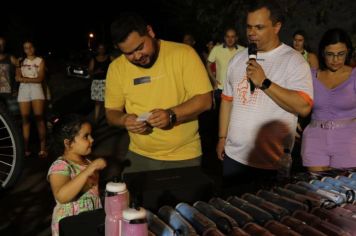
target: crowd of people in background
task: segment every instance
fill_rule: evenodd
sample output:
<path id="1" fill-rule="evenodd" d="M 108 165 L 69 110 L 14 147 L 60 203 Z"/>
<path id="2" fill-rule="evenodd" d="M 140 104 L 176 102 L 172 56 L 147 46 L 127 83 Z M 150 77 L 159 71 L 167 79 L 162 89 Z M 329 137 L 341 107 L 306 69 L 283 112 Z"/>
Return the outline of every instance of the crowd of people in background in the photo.
<path id="1" fill-rule="evenodd" d="M 118 57 L 109 54 L 105 44 L 99 43 L 88 66 L 91 79 L 91 98 L 95 103 L 92 120 L 98 121 L 100 114 L 105 114 L 108 124 L 126 129 L 130 137 L 129 151 L 126 156 L 132 164 L 125 172 L 135 172 L 201 165 L 206 150 L 202 150 L 200 138 L 205 139 L 204 135 L 212 136 L 216 158 L 222 161 L 223 176 L 226 186 L 247 184 L 274 176 L 279 166 L 279 161 L 285 149 L 292 149 L 296 139 L 302 147 L 295 157 L 310 171 L 325 171 L 334 168 L 345 168 L 356 167 L 356 85 L 355 52 L 348 33 L 338 28 L 326 30 L 319 43 L 318 53 L 313 53 L 309 47 L 306 33 L 300 29 L 292 35 L 290 46 L 280 40 L 279 33 L 285 21 L 281 10 L 273 1 L 260 1 L 248 9 L 246 28 L 248 42 L 257 44 L 257 59 L 251 60 L 247 49 L 238 42 L 237 28 L 226 27 L 221 40 L 208 40 L 202 52 L 196 51 L 198 43 L 192 33 L 183 34 L 181 43 L 168 41 L 157 38 L 154 29 L 136 14 L 125 14 L 110 26 L 114 46 L 122 55 Z M 19 105 L 26 156 L 32 155 L 29 145 L 31 118 L 32 113 L 36 124 L 39 140 L 39 157 L 48 157 L 47 147 L 45 113 L 46 95 L 44 88 L 46 67 L 44 59 L 37 56 L 34 43 L 28 40 L 23 43 L 23 56 L 17 59 L 5 51 L 5 39 L 0 36 L 0 93 L 5 100 L 16 96 Z M 80 205 L 81 199 L 76 199 L 77 194 L 83 190 L 93 199 L 97 198 L 97 184 L 96 173 L 107 165 L 102 158 L 92 162 L 85 158 L 91 151 L 93 140 L 91 136 L 92 127 L 87 121 L 75 116 L 65 121 L 61 120 L 55 127 L 62 150 L 49 172 L 49 179 L 57 204 L 56 212 L 63 207 L 62 214 L 72 210 L 67 207 L 68 202 L 76 201 Z M 198 118 L 205 115 L 211 122 L 204 128 L 212 132 L 199 134 Z M 53 233 L 57 234 L 59 218 L 54 218 Z M 83 210 L 98 209 L 101 204 L 97 203 Z M 75 173 L 70 173 L 69 169 L 76 169 Z M 205 122 L 199 119 L 201 127 Z"/>
<path id="2" fill-rule="evenodd" d="M 31 118 L 32 113 L 36 124 L 39 140 L 39 157 L 47 157 L 47 150 L 45 112 L 47 95 L 45 81 L 46 64 L 44 59 L 36 55 L 35 45 L 29 40 L 23 42 L 23 57 L 16 58 L 6 51 L 6 41 L 4 37 L 0 37 L 0 91 L 2 99 L 6 101 L 16 98 L 21 114 L 22 131 L 25 147 L 26 156 L 32 155 L 29 145 Z M 221 100 L 231 60 L 246 48 L 238 43 L 237 28 L 227 26 L 220 40 L 212 39 L 207 40 L 203 51 L 198 51 L 198 43 L 195 37 L 191 32 L 183 34 L 181 42 L 195 49 L 205 67 L 214 90 L 213 107 L 208 111 L 204 112 L 202 116 L 208 112 L 214 121 L 208 125 L 214 140 L 217 144 L 223 142 L 226 134 L 220 138 L 218 129 L 220 121 L 219 117 Z M 356 66 L 355 51 L 348 39 L 343 42 L 335 41 L 335 43 L 343 43 L 347 46 L 342 55 L 332 56 L 325 54 L 325 48 L 319 48 L 318 55 L 312 51 L 309 45 L 307 34 L 302 30 L 298 30 L 293 33 L 291 40 L 291 47 L 301 54 L 312 70 L 314 88 L 316 96 L 314 101 L 319 101 L 319 89 L 325 87 L 334 92 L 338 90 L 332 85 L 321 83 L 325 71 L 331 70 L 334 74 L 326 77 L 332 80 L 338 80 L 332 77 L 337 73 L 329 65 L 343 65 L 347 68 Z M 104 114 L 104 106 L 107 71 L 111 62 L 121 54 L 122 50 L 116 43 L 112 52 L 108 54 L 107 45 L 98 42 L 88 66 L 89 74 L 92 79 L 91 92 L 91 98 L 95 104 L 93 112 L 93 121 L 97 120 L 100 114 Z M 309 123 L 311 119 L 315 120 L 315 114 L 318 104 L 314 104 L 314 111 L 306 118 L 299 117 L 295 138 L 296 146 L 300 146 L 302 141 L 301 136 L 304 129 Z M 302 155 L 306 158 L 304 165 L 309 165 L 308 146 L 304 139 Z M 352 73 L 341 74 L 342 80 L 351 81 L 352 77 L 348 80 Z M 344 64 L 339 64 L 338 60 L 344 60 Z M 343 37 L 349 38 L 346 32 Z M 309 134 L 310 126 L 305 133 Z"/>

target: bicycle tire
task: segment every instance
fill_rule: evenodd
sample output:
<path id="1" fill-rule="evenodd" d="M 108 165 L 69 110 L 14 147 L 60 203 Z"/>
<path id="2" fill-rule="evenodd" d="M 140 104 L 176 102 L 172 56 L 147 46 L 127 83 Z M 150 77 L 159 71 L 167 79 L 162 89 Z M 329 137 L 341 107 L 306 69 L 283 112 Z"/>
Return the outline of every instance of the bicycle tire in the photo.
<path id="1" fill-rule="evenodd" d="M 18 128 L 14 122 L 14 120 L 5 107 L 0 103 L 0 183 L 2 188 L 7 188 L 13 186 L 16 181 L 21 173 L 24 160 L 24 148 L 23 139 L 21 133 Z"/>

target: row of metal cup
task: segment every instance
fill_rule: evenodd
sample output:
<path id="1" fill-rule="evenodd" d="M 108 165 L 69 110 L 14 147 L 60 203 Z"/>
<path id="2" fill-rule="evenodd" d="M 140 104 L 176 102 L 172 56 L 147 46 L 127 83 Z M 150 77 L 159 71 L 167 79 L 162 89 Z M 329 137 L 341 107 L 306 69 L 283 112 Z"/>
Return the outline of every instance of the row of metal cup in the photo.
<path id="1" fill-rule="evenodd" d="M 249 193 L 243 194 L 241 198 L 234 196 L 229 197 L 226 201 L 219 198 L 213 198 L 208 202 L 197 201 L 192 205 L 180 203 L 174 208 L 167 206 L 161 207 L 156 215 L 149 211 L 148 216 L 149 229 L 157 235 L 265 235 L 330 235 L 343 236 L 356 235 L 356 206 L 354 205 L 356 186 L 356 175 L 349 176 L 325 177 L 320 180 L 302 181 L 282 187 L 274 187 L 272 191 L 260 190 L 255 195 Z"/>
<path id="2" fill-rule="evenodd" d="M 339 217 L 350 211 L 347 208 L 339 207 L 332 209 L 328 209 L 317 207 L 308 212 L 303 209 L 296 210 L 292 213 L 288 210 L 278 205 L 269 202 L 262 199 L 258 206 L 244 199 L 251 200 L 251 194 L 244 194 L 241 199 L 235 196 L 229 197 L 226 201 L 219 198 L 212 198 L 209 203 L 198 201 L 191 205 L 184 203 L 177 204 L 175 208 L 168 206 L 164 206 L 159 209 L 156 215 L 148 211 L 148 227 L 154 234 L 166 236 L 183 235 L 193 236 L 197 235 L 258 235 L 268 236 L 269 235 L 290 235 L 295 236 L 300 235 L 323 236 L 327 235 L 346 236 L 355 235 L 356 221 L 351 217 Z M 337 222 L 337 224 L 329 223 L 331 222 Z"/>
<path id="3" fill-rule="evenodd" d="M 175 208 L 168 206 L 162 206 L 156 215 L 149 211 L 133 205 L 129 207 L 129 195 L 125 183 L 109 182 L 106 187 L 105 209 L 106 215 L 105 228 L 106 236 L 129 235 L 161 235 L 165 236 L 176 235 L 285 235 L 338 235 L 343 236 L 356 235 L 356 207 L 352 204 L 355 199 L 356 185 L 356 175 L 352 173 L 349 177 L 339 176 L 335 178 L 327 177 L 309 182 L 301 181 L 295 184 L 288 184 L 283 187 L 274 187 L 273 191 L 259 190 L 256 195 L 247 193 L 240 197 L 232 196 L 225 200 L 218 198 L 212 198 L 208 203 L 200 201 L 195 202 L 192 206 L 186 203 L 179 203 Z"/>

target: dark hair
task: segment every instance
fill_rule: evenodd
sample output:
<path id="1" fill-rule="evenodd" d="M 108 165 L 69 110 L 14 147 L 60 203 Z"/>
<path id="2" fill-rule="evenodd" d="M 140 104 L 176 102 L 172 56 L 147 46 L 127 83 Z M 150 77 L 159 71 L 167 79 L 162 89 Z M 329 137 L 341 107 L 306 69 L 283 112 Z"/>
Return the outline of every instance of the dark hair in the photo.
<path id="1" fill-rule="evenodd" d="M 338 28 L 334 28 L 326 31 L 322 37 L 319 44 L 318 54 L 319 64 L 320 69 L 323 70 L 327 69 L 327 67 L 325 63 L 324 52 L 325 48 L 329 45 L 340 43 L 344 43 L 346 46 L 348 50 L 347 57 L 346 55 L 345 65 L 350 65 L 351 60 L 352 56 L 353 48 L 351 40 L 349 36 L 343 29 Z"/>
<path id="2" fill-rule="evenodd" d="M 100 47 L 98 46 L 103 46 L 106 50 L 107 48 L 107 46 L 105 42 L 97 41 L 99 42 L 95 43 L 95 47 L 96 49 Z"/>
<path id="3" fill-rule="evenodd" d="M 25 43 L 29 43 L 33 45 L 32 46 L 36 49 L 36 43 L 34 39 L 30 38 L 27 38 L 23 40 L 21 45 L 24 46 Z"/>
<path id="4" fill-rule="evenodd" d="M 98 53 L 99 47 L 102 46 L 103 46 L 105 50 L 105 54 L 108 54 L 108 49 L 107 45 L 103 42 L 99 41 L 100 42 L 95 43 L 95 51 L 94 51 L 95 53 L 96 54 L 92 56 L 96 56 Z"/>
<path id="5" fill-rule="evenodd" d="M 224 30 L 224 38 L 226 34 L 226 33 L 231 30 L 232 31 L 234 31 L 237 36 L 237 29 L 235 27 L 231 26 L 227 26 Z"/>
<path id="6" fill-rule="evenodd" d="M 293 33 L 293 37 L 297 36 L 295 35 L 300 35 L 304 37 L 304 41 L 306 38 L 306 32 L 303 30 L 298 30 Z"/>
<path id="7" fill-rule="evenodd" d="M 35 56 L 36 54 L 36 47 L 34 42 L 35 41 L 29 38 L 28 38 L 24 40 L 23 39 L 21 46 L 22 44 L 22 55 L 19 60 L 19 65 L 22 66 L 24 61 L 25 60 L 27 56 L 23 49 L 25 43 L 29 43 L 32 44 L 33 48 L 34 46 L 35 52 Z"/>
<path id="8" fill-rule="evenodd" d="M 195 38 L 193 33 L 189 31 L 185 31 L 187 32 L 184 32 L 183 37 L 186 36 L 192 36 L 190 37 Z"/>
<path id="9" fill-rule="evenodd" d="M 304 44 L 303 45 L 304 49 L 308 52 L 311 52 L 311 50 L 308 43 L 308 38 L 306 32 L 303 30 L 298 30 L 294 32 L 293 35 L 293 40 L 296 35 L 300 35 L 303 36 L 304 40 Z"/>
<path id="10" fill-rule="evenodd" d="M 212 42 L 215 46 L 218 41 L 218 40 L 214 38 L 210 38 L 212 39 L 207 40 L 205 44 L 209 44 L 207 43 Z"/>
<path id="11" fill-rule="evenodd" d="M 120 43 L 125 41 L 129 35 L 131 33 L 135 31 L 136 32 L 141 36 L 146 35 L 147 33 L 147 25 L 148 25 L 144 19 L 140 16 L 135 13 L 129 12 L 128 12 L 121 14 L 120 17 L 111 24 L 111 34 L 112 40 L 114 44 Z"/>
<path id="12" fill-rule="evenodd" d="M 283 10 L 277 2 L 273 0 L 251 0 L 247 12 L 249 13 L 254 12 L 263 8 L 267 8 L 270 12 L 270 19 L 274 25 L 279 22 L 282 23 L 284 23 L 285 18 Z"/>
<path id="13" fill-rule="evenodd" d="M 237 29 L 235 27 L 231 26 L 228 26 L 224 28 L 224 34 L 225 36 L 227 32 L 231 30 L 236 32 L 237 34 Z"/>
<path id="14" fill-rule="evenodd" d="M 65 148 L 64 143 L 64 139 L 68 139 L 71 143 L 80 130 L 83 124 L 88 123 L 90 123 L 86 118 L 80 115 L 76 114 L 69 114 L 62 117 L 58 118 L 58 121 L 53 125 L 51 142 L 50 149 L 51 155 L 57 157 L 61 155 L 63 155 Z"/>

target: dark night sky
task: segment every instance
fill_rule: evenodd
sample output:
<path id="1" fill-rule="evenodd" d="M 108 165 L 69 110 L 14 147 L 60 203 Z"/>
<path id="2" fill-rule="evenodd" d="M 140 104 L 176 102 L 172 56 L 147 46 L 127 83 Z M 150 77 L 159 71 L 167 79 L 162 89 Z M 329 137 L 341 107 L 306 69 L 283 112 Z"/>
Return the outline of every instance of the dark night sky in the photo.
<path id="1" fill-rule="evenodd" d="M 18 56 L 22 50 L 21 42 L 27 37 L 34 38 L 39 54 L 43 55 L 49 51 L 56 55 L 65 55 L 69 52 L 87 49 L 89 32 L 94 32 L 98 40 L 103 40 L 111 46 L 110 33 L 109 29 L 112 22 L 122 11 L 136 11 L 150 22 L 158 38 L 176 41 L 180 41 L 185 30 L 195 33 L 198 44 L 204 48 L 206 37 L 211 37 L 213 32 L 220 36 L 223 26 L 223 16 L 232 14 L 238 10 L 237 4 L 233 7 L 227 7 L 241 1 L 233 0 L 130 0 L 107 1 L 103 0 L 98 1 L 76 2 L 74 6 L 73 2 L 55 1 L 41 2 L 41 6 L 32 2 L 26 5 L 19 2 L 12 2 L 20 6 L 12 8 L 1 9 L 0 20 L 0 34 L 7 38 L 10 52 Z M 314 51 L 321 35 L 327 28 L 338 27 L 345 28 L 350 33 L 355 33 L 354 39 L 356 43 L 356 22 L 353 17 L 356 7 L 355 1 L 343 0 L 301 1 L 294 0 L 302 5 L 299 11 L 292 7 L 296 11 L 287 13 L 292 17 L 282 28 L 281 37 L 284 42 L 291 43 L 291 35 L 296 29 L 303 28 L 309 35 L 309 41 Z M 187 7 L 187 2 L 198 2 L 208 7 L 213 3 L 226 2 L 225 9 L 222 13 L 209 8 L 199 20 L 222 20 L 219 24 L 199 24 L 195 19 L 199 12 Z M 240 40 L 244 38 L 244 26 L 240 26 Z M 291 1 L 278 0 L 286 4 Z M 214 32 L 214 25 L 219 25 Z M 80 8 L 80 4 L 86 5 Z M 314 1 L 314 5 L 309 4 Z M 214 16 L 220 17 L 215 19 Z"/>
<path id="2" fill-rule="evenodd" d="M 144 16 L 152 24 L 157 35 L 162 38 L 173 40 L 179 40 L 180 36 L 174 28 L 175 27 L 164 24 L 164 18 L 169 17 L 169 13 L 165 12 L 154 3 L 150 2 L 150 7 L 157 10 L 147 11 L 148 4 L 146 0 L 146 3 L 132 3 L 120 4 L 120 7 L 114 6 L 98 7 L 96 13 L 92 10 L 74 8 L 71 10 L 60 10 L 60 8 L 53 12 L 45 11 L 36 14 L 0 15 L 0 35 L 6 36 L 8 43 L 8 48 L 13 54 L 18 55 L 21 53 L 21 42 L 25 39 L 29 38 L 34 40 L 37 49 L 42 55 L 50 51 L 55 54 L 62 56 L 72 51 L 86 49 L 88 44 L 88 33 L 93 31 L 98 41 L 104 41 L 111 46 L 110 31 L 110 23 L 123 11 L 135 11 Z"/>

